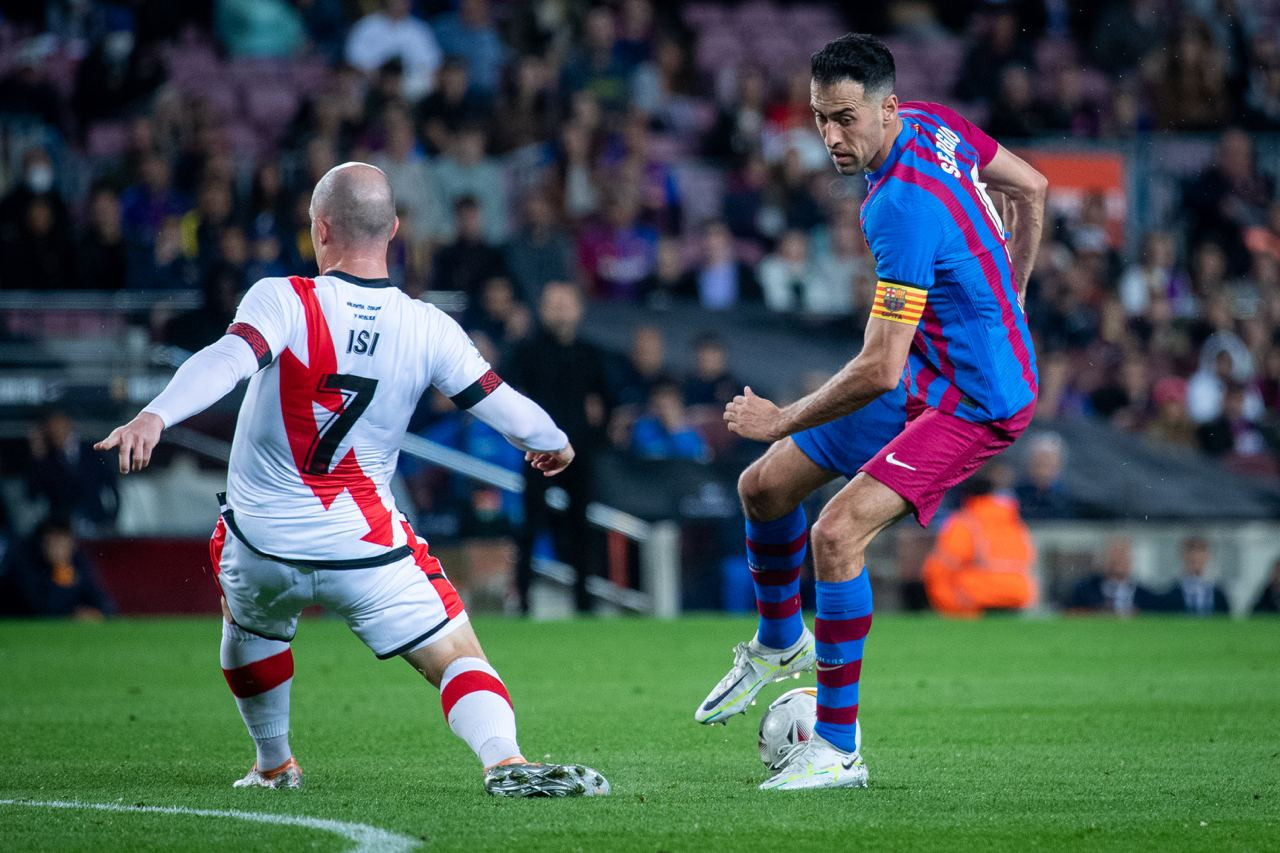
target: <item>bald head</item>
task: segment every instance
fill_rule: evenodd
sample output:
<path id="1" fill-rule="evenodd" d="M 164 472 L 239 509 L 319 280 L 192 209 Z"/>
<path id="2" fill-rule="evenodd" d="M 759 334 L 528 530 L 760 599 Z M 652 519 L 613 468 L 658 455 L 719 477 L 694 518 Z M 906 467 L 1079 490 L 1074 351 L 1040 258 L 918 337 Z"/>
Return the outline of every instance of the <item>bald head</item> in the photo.
<path id="1" fill-rule="evenodd" d="M 349 162 L 337 166 L 327 171 L 314 188 L 310 211 L 313 221 L 319 219 L 327 223 L 332 242 L 349 246 L 361 246 L 389 241 L 394 232 L 396 216 L 392 191 L 387 177 L 379 168 L 363 163 Z"/>

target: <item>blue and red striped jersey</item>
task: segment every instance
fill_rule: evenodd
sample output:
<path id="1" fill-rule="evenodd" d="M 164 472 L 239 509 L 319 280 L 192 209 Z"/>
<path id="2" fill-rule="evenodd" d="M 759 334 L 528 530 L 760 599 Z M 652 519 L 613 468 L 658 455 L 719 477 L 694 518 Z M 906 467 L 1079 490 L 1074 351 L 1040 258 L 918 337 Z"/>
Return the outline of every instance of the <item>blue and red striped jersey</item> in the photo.
<path id="1" fill-rule="evenodd" d="M 1007 248 L 1003 224 L 978 174 L 995 155 L 998 144 L 988 135 L 945 106 L 906 101 L 899 106 L 903 126 L 884 163 L 868 176 L 869 190 L 861 211 L 862 228 L 877 265 L 878 284 L 873 315 L 918 326 L 905 373 L 908 393 L 932 407 L 967 420 L 983 422 L 1008 419 L 1034 401 L 1039 383 L 1035 354 Z"/>

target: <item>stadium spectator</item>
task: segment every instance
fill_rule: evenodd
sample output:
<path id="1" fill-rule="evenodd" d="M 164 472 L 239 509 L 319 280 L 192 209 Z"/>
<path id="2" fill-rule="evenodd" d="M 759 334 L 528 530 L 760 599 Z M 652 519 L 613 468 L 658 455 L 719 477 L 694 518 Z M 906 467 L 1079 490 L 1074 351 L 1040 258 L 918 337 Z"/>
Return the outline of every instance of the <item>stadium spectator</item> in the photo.
<path id="1" fill-rule="evenodd" d="M 0 267 L 11 287 L 38 290 L 56 290 L 74 286 L 77 280 L 74 254 L 66 220 L 59 216 L 60 204 L 52 194 L 33 194 L 26 197 L 24 208 L 19 211 L 20 218 L 0 226 Z"/>
<path id="2" fill-rule="evenodd" d="M 647 412 L 636 420 L 632 430 L 630 445 L 632 452 L 644 459 L 684 459 L 704 462 L 709 461 L 711 455 L 709 447 L 690 420 L 679 384 L 674 379 L 662 378 L 653 385 L 649 398 Z"/>
<path id="3" fill-rule="evenodd" d="M 934 547 L 925 560 L 923 574 L 926 593 L 933 607 L 944 616 L 974 619 L 989 610 L 1024 610 L 1035 604 L 1039 592 L 1032 572 L 1035 550 L 1029 530 L 1019 516 L 1017 502 L 1013 497 L 997 493 L 989 475 L 978 474 L 961 486 L 961 505 L 941 526 Z"/>
<path id="4" fill-rule="evenodd" d="M 402 220 L 401 231 L 409 241 L 434 239 L 451 232 L 430 161 L 418 148 L 411 121 L 403 112 L 393 110 L 387 113 L 385 119 L 385 147 L 383 151 L 372 156 L 368 162 L 385 171 L 392 186 L 398 213 L 408 215 Z"/>
<path id="5" fill-rule="evenodd" d="M 556 81 L 548 60 L 540 55 L 524 55 L 515 60 L 514 69 L 498 95 L 492 114 L 489 131 L 494 151 L 500 154 L 507 154 L 554 139 L 559 116 L 554 85 Z"/>
<path id="6" fill-rule="evenodd" d="M 75 286 L 88 290 L 116 291 L 125 287 L 128 274 L 128 252 L 124 241 L 120 201 L 116 192 L 108 185 L 98 185 L 91 192 L 86 226 L 79 239 L 76 253 L 78 274 Z"/>
<path id="7" fill-rule="evenodd" d="M 1159 609 L 1159 597 L 1134 580 L 1132 543 L 1128 538 L 1114 537 L 1105 544 L 1100 570 L 1082 579 L 1075 584 L 1066 603 L 1067 610 L 1078 612 L 1096 612 L 1122 616 L 1131 616 L 1138 612 Z"/>
<path id="8" fill-rule="evenodd" d="M 1034 93 L 1031 71 L 1020 65 L 1007 65 L 1001 72 L 998 98 L 993 103 L 989 117 L 984 126 L 989 133 L 996 137 L 1025 138 L 1043 133 L 1047 127 Z"/>
<path id="9" fill-rule="evenodd" d="M 212 266 L 203 278 L 203 303 L 201 307 L 175 315 L 164 327 L 163 341 L 189 353 L 193 353 L 221 338 L 234 320 L 235 312 L 244 281 L 244 275 L 239 268 L 224 263 Z"/>
<path id="10" fill-rule="evenodd" d="M 1208 24 L 1198 16 L 1188 15 L 1182 17 L 1169 44 L 1148 53 L 1142 63 L 1142 71 L 1153 91 L 1157 127 L 1170 130 L 1210 130 L 1219 128 L 1230 117 L 1231 97 L 1227 79 L 1227 59 L 1223 52 L 1214 42 Z"/>
<path id="11" fill-rule="evenodd" d="M 1076 509 L 1063 480 L 1065 465 L 1065 444 L 1058 434 L 1050 432 L 1041 432 L 1030 438 L 1024 469 L 1014 489 L 1023 519 L 1032 520 L 1061 519 L 1075 517 Z"/>
<path id="12" fill-rule="evenodd" d="M 691 406 L 709 406 L 719 411 L 736 395 L 742 392 L 743 383 L 729 371 L 727 349 L 724 340 L 717 334 L 710 332 L 698 335 L 693 344 L 693 370 L 685 381 L 683 390 L 686 403 Z"/>
<path id="13" fill-rule="evenodd" d="M 220 262 L 222 232 L 233 225 L 233 193 L 230 184 L 215 178 L 207 178 L 200 187 L 195 207 L 183 216 L 181 222 L 185 254 L 194 260 L 202 272 L 207 271 Z"/>
<path id="14" fill-rule="evenodd" d="M 183 215 L 188 207 L 186 200 L 172 185 L 172 171 L 168 161 L 158 153 L 153 152 L 143 157 L 139 165 L 139 181 L 126 189 L 121 196 L 123 220 L 127 239 L 140 245 L 150 247 L 154 242 L 154 237 L 168 218 Z"/>
<path id="15" fill-rule="evenodd" d="M 463 195 L 454 202 L 454 241 L 437 251 L 433 264 L 431 290 L 459 290 L 474 298 L 479 298 L 481 284 L 489 278 L 507 276 L 503 253 L 486 239 L 482 210 L 479 202 L 471 195 Z"/>
<path id="16" fill-rule="evenodd" d="M 757 153 L 762 145 L 767 89 L 766 76 L 758 69 L 750 64 L 738 69 L 735 94 L 731 99 L 720 103 L 714 124 L 704 138 L 702 147 L 705 154 L 727 164 L 739 158 L 746 158 Z"/>
<path id="17" fill-rule="evenodd" d="M 152 290 L 185 289 L 197 287 L 201 280 L 201 272 L 196 262 L 186 256 L 183 238 L 182 220 L 175 216 L 167 219 L 156 232 L 153 246 L 130 246 L 128 285 L 132 289 Z"/>
<path id="18" fill-rule="evenodd" d="M 1124 0 L 1118 3 L 1102 4 L 1101 14 L 1097 17 L 1091 38 L 1086 43 L 1091 47 L 1091 59 L 1105 71 L 1118 74 L 1137 68 L 1142 59 L 1161 44 L 1169 22 L 1164 13 L 1163 3 L 1158 0 Z"/>
<path id="19" fill-rule="evenodd" d="M 1146 434 L 1156 440 L 1188 448 L 1195 447 L 1197 443 L 1196 425 L 1187 412 L 1186 401 L 1186 380 L 1176 376 L 1166 376 L 1159 380 L 1153 388 L 1152 397 L 1156 407 L 1155 414 L 1146 429 Z"/>
<path id="20" fill-rule="evenodd" d="M 748 241 L 756 247 L 762 249 L 769 244 L 780 226 L 776 210 L 772 207 L 766 208 L 766 193 L 769 187 L 769 172 L 767 163 L 760 153 L 751 153 L 744 158 L 740 168 L 730 174 L 728 178 L 728 188 L 723 199 L 722 218 L 734 237 Z"/>
<path id="21" fill-rule="evenodd" d="M 1190 281 L 1177 263 L 1176 247 L 1173 236 L 1165 231 L 1152 231 L 1145 236 L 1140 261 L 1128 267 L 1119 282 L 1118 293 L 1127 314 L 1132 317 L 1160 316 L 1164 303 L 1183 303 L 1191 297 Z"/>
<path id="22" fill-rule="evenodd" d="M 294 4 L 281 0 L 216 0 L 214 18 L 217 36 L 231 57 L 244 57 L 278 59 L 288 58 L 298 53 L 303 46 L 305 33 L 302 18 Z"/>
<path id="23" fill-rule="evenodd" d="M 678 238 L 664 236 L 659 238 L 656 248 L 655 266 L 653 272 L 641 282 L 639 290 L 641 302 L 651 310 L 670 310 L 677 301 L 693 297 L 696 291 L 692 280 L 685 266 L 683 246 Z"/>
<path id="24" fill-rule="evenodd" d="M 961 66 L 965 71 L 958 77 L 953 90 L 954 96 L 964 101 L 983 101 L 999 90 L 1003 71 L 1009 65 L 1029 67 L 1033 64 L 1030 48 L 1032 42 L 1019 36 L 1017 17 L 1012 9 L 997 6 L 985 15 L 975 20 L 977 27 L 976 36 L 969 46 Z"/>
<path id="25" fill-rule="evenodd" d="M 697 109 L 699 102 L 696 78 L 690 66 L 688 51 L 677 37 L 666 33 L 658 35 L 653 45 L 653 55 L 637 67 L 631 78 L 631 109 L 649 117 L 656 128 L 692 135 L 702 130 L 704 126 Z"/>
<path id="26" fill-rule="evenodd" d="M 484 280 L 479 289 L 478 298 L 469 302 L 462 321 L 465 329 L 485 335 L 492 343 L 495 349 L 495 362 L 500 360 L 499 356 L 528 335 L 532 325 L 532 318 L 527 307 L 517 299 L 512 282 L 506 276 L 494 276 Z"/>
<path id="27" fill-rule="evenodd" d="M 604 218 L 587 224 L 578 242 L 578 262 L 593 297 L 603 300 L 632 302 L 639 300 L 641 285 L 654 269 L 658 231 L 639 221 L 639 200 L 630 188 L 614 188 L 606 205 Z"/>
<path id="28" fill-rule="evenodd" d="M 814 262 L 809 253 L 809 241 L 804 231 L 793 229 L 783 233 L 776 252 L 765 257 L 758 268 L 765 305 L 773 311 L 809 315 L 839 315 L 851 313 L 851 288 L 829 277 L 825 268 Z"/>
<path id="29" fill-rule="evenodd" d="M 1210 456 L 1217 457 L 1229 456 L 1241 467 L 1251 470 L 1255 473 L 1271 473 L 1274 466 L 1266 451 L 1266 443 L 1258 423 L 1246 413 L 1248 396 L 1243 385 L 1229 382 L 1224 393 L 1221 413 L 1216 417 L 1199 425 L 1197 433 L 1201 449 Z"/>
<path id="30" fill-rule="evenodd" d="M 626 356 L 619 364 L 616 377 L 612 381 L 618 406 L 637 408 L 645 406 L 649 401 L 657 383 L 669 378 L 666 374 L 666 345 L 661 329 L 653 325 L 640 325 L 633 330 L 630 345 Z"/>
<path id="31" fill-rule="evenodd" d="M 28 457 L 25 475 L 27 500 L 45 502 L 48 516 L 67 520 L 79 530 L 89 533 L 110 530 L 120 506 L 115 469 L 91 449 L 91 443 L 81 438 L 72 419 L 64 412 L 56 409 L 47 412 L 28 434 Z"/>
<path id="32" fill-rule="evenodd" d="M 452 150 L 456 137 L 465 127 L 482 123 L 485 119 L 484 105 L 472 94 L 467 66 L 462 60 L 455 57 L 446 57 L 437 76 L 438 84 L 435 90 L 420 102 L 417 109 L 422 132 L 431 154 L 438 155 Z"/>
<path id="33" fill-rule="evenodd" d="M 285 263 L 280 240 L 269 219 L 259 219 L 252 223 L 250 233 L 246 236 L 250 237 L 249 255 L 242 280 L 248 285 L 263 278 L 276 277 L 288 277 L 290 268 Z"/>
<path id="34" fill-rule="evenodd" d="M 1203 344 L 1200 353 L 1199 366 L 1188 382 L 1187 393 L 1188 411 L 1193 420 L 1202 424 L 1217 418 L 1222 414 L 1227 388 L 1233 383 L 1244 387 L 1244 415 L 1251 420 L 1257 420 L 1262 415 L 1262 401 L 1257 392 L 1248 384 L 1253 378 L 1252 358 L 1245 343 L 1231 331 L 1214 332 Z"/>
<path id="35" fill-rule="evenodd" d="M 434 33 L 445 55 L 460 58 L 466 63 L 471 90 L 485 101 L 491 100 L 498 88 L 507 59 L 508 52 L 493 23 L 488 0 L 460 0 L 457 10 L 437 17 L 432 22 Z"/>
<path id="36" fill-rule="evenodd" d="M 739 305 L 757 303 L 762 299 L 760 287 L 750 266 L 737 258 L 732 235 L 724 222 L 710 221 L 703 226 L 700 259 L 690 275 L 687 291 L 704 308 L 717 311 L 730 309 Z"/>
<path id="37" fill-rule="evenodd" d="M 463 128 L 456 136 L 451 149 L 437 160 L 435 166 L 436 184 L 441 194 L 441 203 L 451 205 L 464 196 L 470 196 L 477 201 L 483 211 L 483 223 L 485 238 L 491 243 L 500 244 L 507 238 L 510 221 L 505 174 L 495 159 L 486 155 L 486 136 L 482 126 L 472 125 Z"/>
<path id="38" fill-rule="evenodd" d="M 101 38 L 95 39 L 88 53 L 76 68 L 72 104 L 76 118 L 82 129 L 88 129 L 94 122 L 123 118 L 144 110 L 147 101 L 164 82 L 165 73 L 162 59 L 155 45 L 138 44 L 130 19 L 117 8 L 105 10 L 107 30 Z"/>
<path id="39" fill-rule="evenodd" d="M 563 519 L 552 514 L 546 504 L 546 492 L 552 482 L 530 466 L 525 466 L 525 522 L 520 534 L 516 581 L 522 613 L 529 613 L 533 550 L 539 535 L 550 528 L 555 535 L 557 556 L 577 570 L 574 588 L 576 609 L 585 612 L 591 608 L 585 581 L 593 566 L 587 538 L 586 508 L 591 499 L 595 457 L 603 442 L 613 400 L 602 350 L 579 337 L 583 311 L 582 293 L 570 282 L 549 282 L 543 289 L 539 305 L 539 327 L 536 333 L 513 350 L 504 365 L 503 376 L 516 388 L 539 402 L 566 433 L 577 453 L 573 464 L 553 482 L 568 494 L 569 505 Z"/>
<path id="40" fill-rule="evenodd" d="M 779 164 L 775 169 L 765 195 L 766 210 L 772 210 L 769 214 L 779 223 L 780 228 L 772 233 L 766 228 L 767 235 L 776 239 L 783 229 L 796 229 L 806 233 L 824 222 L 826 215 L 810 185 L 814 176 L 812 169 L 805 161 L 801 148 L 794 146 L 786 151 Z"/>
<path id="41" fill-rule="evenodd" d="M 1077 67 L 1068 65 L 1058 70 L 1054 84 L 1050 89 L 1051 95 L 1040 102 L 1038 111 L 1045 130 L 1062 132 L 1072 137 L 1091 138 L 1098 136 L 1101 124 L 1100 106 L 1086 93 L 1083 72 Z"/>
<path id="42" fill-rule="evenodd" d="M 368 75 L 372 73 L 390 60 L 398 58 L 403 66 L 403 94 L 409 101 L 415 101 L 432 91 L 435 74 L 444 57 L 431 26 L 411 14 L 412 0 L 385 0 L 382 11 L 374 12 L 358 20 L 352 27 L 347 38 L 345 56 L 348 63 Z"/>
<path id="43" fill-rule="evenodd" d="M 1168 613 L 1181 613 L 1186 615 L 1202 617 L 1227 613 L 1229 609 L 1228 603 L 1222 592 L 1207 574 L 1211 558 L 1211 550 L 1208 540 L 1201 536 L 1192 536 L 1183 541 L 1181 551 L 1183 564 L 1182 573 L 1176 585 L 1168 592 L 1157 600 L 1153 609 Z"/>
<path id="44" fill-rule="evenodd" d="M 633 66 L 625 60 L 618 49 L 616 35 L 616 24 L 613 11 L 608 6 L 598 5 L 588 10 L 584 19 L 582 42 L 565 63 L 562 76 L 562 91 L 571 94 L 583 91 L 589 92 L 608 112 L 622 112 L 625 108 Z"/>
<path id="45" fill-rule="evenodd" d="M 1188 233 L 1197 241 L 1214 241 L 1225 249 L 1231 270 L 1242 271 L 1246 266 L 1243 230 L 1249 225 L 1264 221 L 1269 204 L 1275 199 L 1275 180 L 1258 168 L 1252 140 L 1244 131 L 1233 128 L 1223 132 L 1218 142 L 1212 164 L 1184 187 L 1183 202 L 1189 214 Z"/>
<path id="46" fill-rule="evenodd" d="M 0 263 L 6 271 L 5 279 L 14 283 L 7 286 L 37 289 L 53 289 L 73 285 L 73 279 L 68 276 L 72 234 L 69 212 L 57 189 L 57 175 L 52 158 L 45 148 L 37 146 L 27 149 L 21 160 L 21 179 L 0 201 Z"/>
<path id="47" fill-rule="evenodd" d="M 1272 564 L 1270 575 L 1257 600 L 1252 611 L 1254 615 L 1263 614 L 1273 615 L 1280 614 L 1280 558 Z"/>
<path id="48" fill-rule="evenodd" d="M 73 126 L 65 98 L 51 82 L 47 69 L 47 55 L 51 43 L 41 39 L 31 39 L 15 52 L 12 66 L 0 78 L 0 114 L 39 121 L 49 128 L 64 134 Z"/>
<path id="49" fill-rule="evenodd" d="M 14 615 L 45 617 L 68 617 L 83 621 L 100 621 L 114 609 L 97 576 L 96 570 L 77 541 L 70 522 L 51 515 L 39 525 L 27 541 L 16 545 L 5 555 L 5 567 L 0 576 L 8 584 Z"/>
<path id="50" fill-rule="evenodd" d="M 342 0 L 297 0 L 296 4 L 307 36 L 313 47 L 331 65 L 337 65 L 341 59 L 343 51 L 343 39 L 347 29 Z"/>
<path id="51" fill-rule="evenodd" d="M 529 305 L 537 304 L 542 289 L 548 281 L 570 279 L 573 273 L 574 249 L 570 236 L 557 219 L 556 211 L 546 193 L 535 190 L 527 195 L 523 204 L 524 215 L 523 222 L 504 248 L 504 258 L 521 299 Z"/>
<path id="52" fill-rule="evenodd" d="M 672 168 L 653 153 L 647 118 L 639 113 L 626 119 L 618 143 L 607 148 L 602 158 L 601 169 L 613 179 L 637 192 L 641 210 L 640 217 L 641 221 L 663 233 L 678 233 L 681 227 L 682 203 L 679 186 Z"/>

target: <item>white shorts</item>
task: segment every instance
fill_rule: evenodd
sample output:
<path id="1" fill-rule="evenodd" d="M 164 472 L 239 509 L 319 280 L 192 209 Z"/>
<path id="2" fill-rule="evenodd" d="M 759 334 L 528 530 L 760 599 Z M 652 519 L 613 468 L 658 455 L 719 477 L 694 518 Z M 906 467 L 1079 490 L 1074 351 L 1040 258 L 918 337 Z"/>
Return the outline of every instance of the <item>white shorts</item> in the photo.
<path id="1" fill-rule="evenodd" d="M 297 567 L 257 555 L 229 531 L 220 517 L 209 545 L 213 570 L 235 624 L 262 637 L 292 642 L 301 610 L 318 604 L 341 616 L 351 629 L 380 659 L 390 658 L 440 640 L 469 620 L 459 596 L 424 542 L 414 540 L 412 554 L 388 565 L 358 569 L 310 569 Z"/>

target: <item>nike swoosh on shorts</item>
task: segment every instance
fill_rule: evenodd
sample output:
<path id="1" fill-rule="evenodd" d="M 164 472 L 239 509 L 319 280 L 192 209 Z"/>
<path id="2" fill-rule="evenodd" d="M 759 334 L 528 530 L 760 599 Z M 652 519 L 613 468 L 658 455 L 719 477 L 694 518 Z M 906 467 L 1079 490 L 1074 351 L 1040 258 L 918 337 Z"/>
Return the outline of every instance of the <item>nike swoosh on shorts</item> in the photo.
<path id="1" fill-rule="evenodd" d="M 891 452 L 884 458 L 887 463 L 913 471 L 917 471 L 917 468 L 895 458 L 895 454 Z"/>

